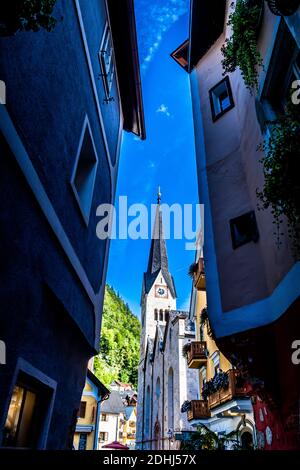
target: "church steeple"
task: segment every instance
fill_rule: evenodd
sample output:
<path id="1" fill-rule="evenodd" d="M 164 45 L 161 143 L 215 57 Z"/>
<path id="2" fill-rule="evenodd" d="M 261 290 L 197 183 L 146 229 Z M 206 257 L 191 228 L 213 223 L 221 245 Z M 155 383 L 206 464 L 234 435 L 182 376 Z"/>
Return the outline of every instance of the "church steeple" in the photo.
<path id="1" fill-rule="evenodd" d="M 173 298 L 177 297 L 173 278 L 169 272 L 166 244 L 163 232 L 163 225 L 161 205 L 160 206 L 161 196 L 160 188 L 158 188 L 157 205 L 154 225 L 149 256 L 147 271 L 144 276 L 146 294 L 149 292 L 160 270 L 161 270 Z"/>

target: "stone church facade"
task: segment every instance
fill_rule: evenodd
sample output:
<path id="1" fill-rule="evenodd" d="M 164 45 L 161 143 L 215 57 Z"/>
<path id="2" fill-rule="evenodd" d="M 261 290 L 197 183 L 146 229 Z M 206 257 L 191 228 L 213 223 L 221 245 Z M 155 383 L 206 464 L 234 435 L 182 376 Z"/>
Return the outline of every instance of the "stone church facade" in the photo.
<path id="1" fill-rule="evenodd" d="M 194 324 L 189 320 L 188 313 L 176 309 L 176 292 L 174 280 L 168 269 L 168 260 L 163 230 L 162 214 L 159 194 L 154 229 L 151 244 L 148 266 L 143 278 L 141 305 L 142 330 L 138 382 L 137 429 L 136 449 L 175 449 L 179 447 L 179 439 L 183 432 L 193 430 L 187 420 L 186 413 L 181 413 L 181 405 L 185 401 L 199 396 L 197 374 L 196 370 L 188 369 L 186 360 L 183 354 L 183 345 L 195 338 Z"/>

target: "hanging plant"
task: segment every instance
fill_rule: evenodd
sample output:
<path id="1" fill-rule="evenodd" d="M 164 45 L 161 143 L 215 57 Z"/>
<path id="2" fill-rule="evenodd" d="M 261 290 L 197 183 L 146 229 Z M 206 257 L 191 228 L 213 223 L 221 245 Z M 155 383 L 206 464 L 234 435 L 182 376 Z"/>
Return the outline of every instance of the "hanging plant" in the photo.
<path id="1" fill-rule="evenodd" d="M 202 327 L 206 327 L 208 336 L 214 340 L 215 338 L 213 330 L 211 326 L 210 327 L 208 312 L 207 307 L 206 307 L 202 309 L 200 316 L 200 326 Z"/>
<path id="2" fill-rule="evenodd" d="M 52 15 L 56 0 L 10 0 L 7 2 L 1 2 L 0 11 L 0 36 L 7 36 L 15 34 L 18 31 L 32 31 L 36 32 L 43 28 L 50 32 L 55 27 L 57 20 Z"/>
<path id="3" fill-rule="evenodd" d="M 181 413 L 185 413 L 191 409 L 191 401 L 187 400 L 185 401 L 184 402 L 181 407 Z"/>
<path id="4" fill-rule="evenodd" d="M 183 357 L 187 357 L 189 350 L 190 352 L 191 347 L 191 343 L 187 343 L 183 345 L 182 349 L 182 353 Z"/>
<path id="5" fill-rule="evenodd" d="M 198 263 L 195 262 L 191 264 L 188 271 L 188 275 L 193 279 L 196 274 L 197 274 L 198 270 Z"/>
<path id="6" fill-rule="evenodd" d="M 223 56 L 222 65 L 224 70 L 224 74 L 233 72 L 239 67 L 244 81 L 247 88 L 251 90 L 258 87 L 258 69 L 262 64 L 262 58 L 260 53 L 257 48 L 257 38 L 263 11 L 263 0 L 237 0 L 234 11 L 230 15 L 227 25 L 232 28 L 232 36 L 226 39 L 224 44 L 221 49 Z M 232 7 L 235 6 L 233 2 Z"/>
<path id="7" fill-rule="evenodd" d="M 300 218 L 300 181 L 299 177 L 300 171 L 300 106 L 289 103 L 286 114 L 275 121 L 269 123 L 270 134 L 259 148 L 264 152 L 264 156 L 261 161 L 263 165 L 264 179 L 264 186 L 262 191 L 257 190 L 257 195 L 261 203 L 258 209 L 266 209 L 271 208 L 276 228 L 275 233 L 278 247 L 282 244 L 280 227 L 283 222 L 283 216 L 286 216 L 288 224 L 288 232 L 292 240 L 295 251 L 295 255 L 299 257 L 300 242 L 299 238 Z"/>

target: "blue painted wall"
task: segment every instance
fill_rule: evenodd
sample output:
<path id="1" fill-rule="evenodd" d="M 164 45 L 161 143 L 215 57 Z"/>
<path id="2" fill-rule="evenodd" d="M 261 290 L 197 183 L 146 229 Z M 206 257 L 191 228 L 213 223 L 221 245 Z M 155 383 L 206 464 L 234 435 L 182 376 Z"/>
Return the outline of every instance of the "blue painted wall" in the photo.
<path id="1" fill-rule="evenodd" d="M 109 161 L 117 162 L 118 137 L 120 124 L 120 106 L 116 81 L 111 92 L 115 98 L 110 104 L 103 103 L 104 94 L 102 81 L 97 78 L 100 70 L 98 55 L 104 25 L 107 19 L 103 0 L 80 0 L 87 41 L 108 145 L 107 151 L 83 40 L 74 1 L 63 0 L 56 3 L 55 16 L 62 19 L 51 33 L 45 31 L 18 33 L 13 37 L 1 39 L 0 79 L 7 83 L 7 109 L 33 165 L 95 292 L 99 291 L 106 268 L 105 263 L 106 242 L 96 238 L 96 209 L 99 204 L 111 202 L 114 191 Z M 94 353 L 95 322 L 94 308 L 50 227 L 4 138 L 0 135 L 0 190 L 2 205 L 0 220 L 1 246 L 1 302 L 0 337 L 7 345 L 7 366 L 1 367 L 0 408 L 0 444 L 13 382 L 13 375 L 18 358 L 21 357 L 58 383 L 47 447 L 61 449 L 70 447 L 72 440 L 72 417 L 78 408 L 85 379 L 87 361 Z M 88 227 L 84 221 L 70 184 L 84 119 L 87 114 L 99 160 L 90 218 Z"/>

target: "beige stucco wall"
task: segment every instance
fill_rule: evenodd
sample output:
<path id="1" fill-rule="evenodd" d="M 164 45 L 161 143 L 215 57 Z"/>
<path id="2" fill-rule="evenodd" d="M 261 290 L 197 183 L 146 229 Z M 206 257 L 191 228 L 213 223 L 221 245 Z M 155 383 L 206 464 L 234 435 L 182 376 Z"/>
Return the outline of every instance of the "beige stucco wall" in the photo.
<path id="1" fill-rule="evenodd" d="M 257 149 L 258 144 L 263 140 L 257 120 L 255 108 L 255 94 L 251 95 L 245 87 L 239 71 L 229 75 L 235 106 L 214 123 L 211 117 L 211 109 L 209 99 L 209 90 L 223 78 L 221 47 L 225 40 L 230 34 L 227 27 L 226 32 L 199 62 L 196 68 L 204 130 L 204 137 L 206 156 L 206 167 L 214 234 L 215 245 L 223 311 L 228 311 L 252 303 L 269 296 L 293 264 L 289 239 L 284 238 L 282 247 L 278 249 L 275 241 L 273 220 L 270 212 L 257 210 L 257 202 L 256 189 L 263 187 L 263 175 L 260 160 L 261 156 Z M 255 210 L 260 238 L 258 243 L 249 243 L 235 250 L 232 247 L 229 220 L 250 210 Z M 258 40 L 258 46 L 264 58 L 268 55 L 277 19 L 266 6 L 262 26 Z M 228 5 L 233 2 L 229 0 Z"/>

